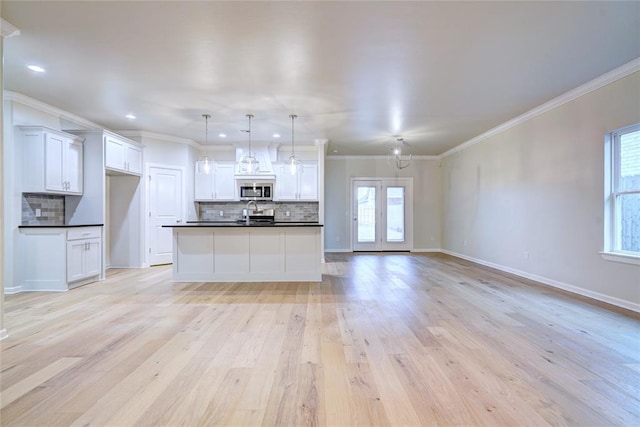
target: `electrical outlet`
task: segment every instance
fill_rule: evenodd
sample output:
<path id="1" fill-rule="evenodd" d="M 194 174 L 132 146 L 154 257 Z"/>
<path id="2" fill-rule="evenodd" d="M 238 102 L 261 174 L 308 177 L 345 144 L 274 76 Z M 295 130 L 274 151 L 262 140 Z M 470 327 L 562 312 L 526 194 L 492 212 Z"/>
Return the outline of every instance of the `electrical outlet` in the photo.
<path id="1" fill-rule="evenodd" d="M 290 217 L 290 211 L 286 211 L 285 214 L 286 217 Z"/>
<path id="2" fill-rule="evenodd" d="M 467 245 L 467 240 L 464 240 L 463 245 L 465 248 Z"/>
<path id="3" fill-rule="evenodd" d="M 525 260 L 528 260 L 529 258 L 529 253 L 528 251 L 524 251 L 523 255 Z"/>
<path id="4" fill-rule="evenodd" d="M 41 217 L 41 209 L 37 208 L 36 210 L 35 208 L 35 216 L 37 217 Z"/>
<path id="5" fill-rule="evenodd" d="M 219 212 L 219 216 L 222 217 L 224 216 L 224 214 L 223 210 L 220 210 Z"/>

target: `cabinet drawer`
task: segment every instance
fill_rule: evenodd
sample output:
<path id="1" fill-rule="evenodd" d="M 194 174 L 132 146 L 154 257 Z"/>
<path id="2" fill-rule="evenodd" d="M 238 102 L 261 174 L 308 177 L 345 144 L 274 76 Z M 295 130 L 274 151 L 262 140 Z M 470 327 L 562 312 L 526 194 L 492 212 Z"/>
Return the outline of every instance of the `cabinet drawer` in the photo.
<path id="1" fill-rule="evenodd" d="M 101 227 L 78 227 L 80 228 L 75 228 L 67 230 L 67 240 L 69 241 L 74 240 L 94 238 L 100 238 L 102 234 L 101 231 Z"/>

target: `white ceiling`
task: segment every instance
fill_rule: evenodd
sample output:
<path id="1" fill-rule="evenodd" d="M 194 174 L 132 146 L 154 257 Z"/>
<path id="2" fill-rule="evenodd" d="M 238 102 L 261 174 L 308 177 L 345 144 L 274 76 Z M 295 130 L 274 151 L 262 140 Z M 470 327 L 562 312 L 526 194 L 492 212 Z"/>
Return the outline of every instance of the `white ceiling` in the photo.
<path id="1" fill-rule="evenodd" d="M 212 115 L 209 125 L 209 143 L 221 144 L 246 140 L 247 113 L 253 113 L 253 141 L 269 141 L 277 131 L 283 144 L 291 144 L 291 113 L 297 114 L 295 144 L 311 144 L 315 138 L 329 139 L 328 154 L 384 154 L 396 135 L 402 136 L 415 154 L 437 155 L 598 76 L 640 56 L 640 2 L 179 2 L 1 1 L 2 17 L 21 31 L 21 35 L 5 39 L 4 62 L 5 88 L 32 97 L 114 130 L 141 130 L 204 142 L 204 112 Z M 28 63 L 44 66 L 47 73 L 37 74 L 25 68 Z M 124 117 L 128 112 L 137 115 L 135 122 Z M 217 136 L 221 131 L 229 135 L 225 141 Z"/>

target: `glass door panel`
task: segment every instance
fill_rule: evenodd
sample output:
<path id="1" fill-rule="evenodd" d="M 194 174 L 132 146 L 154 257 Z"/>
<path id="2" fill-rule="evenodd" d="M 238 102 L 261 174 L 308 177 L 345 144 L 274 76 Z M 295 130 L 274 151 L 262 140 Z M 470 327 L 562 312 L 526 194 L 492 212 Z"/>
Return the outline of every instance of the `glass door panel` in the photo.
<path id="1" fill-rule="evenodd" d="M 357 218 L 356 222 L 357 226 L 357 236 L 356 241 L 359 243 L 372 243 L 376 241 L 376 202 L 377 188 L 374 186 L 356 186 L 357 196 Z"/>
<path id="2" fill-rule="evenodd" d="M 386 188 L 386 210 L 385 214 L 386 218 L 386 242 L 393 243 L 405 242 L 405 187 L 390 186 Z"/>

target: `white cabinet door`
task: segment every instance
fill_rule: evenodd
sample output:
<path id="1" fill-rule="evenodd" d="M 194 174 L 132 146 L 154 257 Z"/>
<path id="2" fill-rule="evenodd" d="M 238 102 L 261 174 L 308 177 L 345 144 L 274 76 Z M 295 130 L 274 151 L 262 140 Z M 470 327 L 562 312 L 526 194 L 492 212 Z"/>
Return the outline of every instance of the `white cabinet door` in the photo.
<path id="1" fill-rule="evenodd" d="M 304 163 L 300 172 L 298 183 L 298 199 L 303 200 L 318 201 L 318 164 Z"/>
<path id="2" fill-rule="evenodd" d="M 196 201 L 209 201 L 214 199 L 214 174 L 212 170 L 207 174 L 201 171 L 200 162 L 201 161 L 197 161 L 195 169 L 195 181 L 194 183 L 195 193 L 194 197 Z"/>
<path id="3" fill-rule="evenodd" d="M 44 133 L 45 143 L 45 163 L 44 167 L 45 171 L 45 186 L 46 190 L 61 192 L 66 190 L 66 188 L 64 177 L 64 153 L 68 144 L 66 138 L 50 133 Z"/>
<path id="4" fill-rule="evenodd" d="M 298 191 L 298 178 L 296 174 L 291 174 L 288 168 L 283 164 L 276 164 L 274 168 L 276 175 L 276 179 L 274 193 L 274 200 L 296 200 Z"/>
<path id="5" fill-rule="evenodd" d="M 231 201 L 236 200 L 235 166 L 235 163 L 216 163 L 214 169 L 215 173 L 214 182 L 214 200 L 222 200 Z"/>
<path id="6" fill-rule="evenodd" d="M 83 264 L 83 269 L 84 277 L 89 277 L 99 275 L 101 272 L 101 258 L 102 260 L 101 239 L 90 239 L 86 241 L 86 249 L 84 253 Z"/>
<path id="7" fill-rule="evenodd" d="M 123 139 L 108 134 L 105 138 L 105 168 L 115 170 L 129 174 L 142 175 L 142 149 L 134 144 L 129 143 Z"/>
<path id="8" fill-rule="evenodd" d="M 142 175 L 142 151 L 139 147 L 128 144 L 126 148 L 125 168 L 129 172 L 133 174 Z"/>
<path id="9" fill-rule="evenodd" d="M 63 165 L 67 191 L 71 193 L 83 193 L 83 144 L 76 141 L 69 141 L 65 153 L 64 161 Z"/>
<path id="10" fill-rule="evenodd" d="M 115 169 L 121 170 L 125 170 L 126 142 L 111 136 L 105 136 L 105 167 Z"/>
<path id="11" fill-rule="evenodd" d="M 67 244 L 67 282 L 71 282 L 82 279 L 84 276 L 83 262 L 86 246 L 84 240 L 68 241 Z"/>

